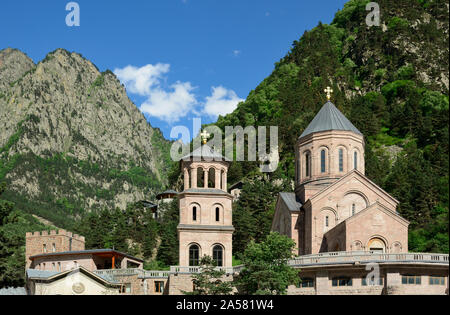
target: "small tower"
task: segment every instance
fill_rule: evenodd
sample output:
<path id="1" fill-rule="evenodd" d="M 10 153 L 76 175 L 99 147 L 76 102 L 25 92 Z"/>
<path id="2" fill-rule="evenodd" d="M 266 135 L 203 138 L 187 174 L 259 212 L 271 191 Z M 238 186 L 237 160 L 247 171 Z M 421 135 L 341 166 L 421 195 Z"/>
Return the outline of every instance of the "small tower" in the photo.
<path id="1" fill-rule="evenodd" d="M 234 231 L 232 224 L 232 203 L 233 197 L 227 191 L 227 175 L 229 164 L 224 157 L 206 144 L 206 138 L 204 144 L 189 155 L 181 159 L 181 166 L 184 177 L 184 190 L 179 194 L 180 222 L 178 227 L 179 245 L 179 266 L 197 266 L 202 256 L 212 256 L 219 267 L 232 267 L 232 235 Z"/>
<path id="2" fill-rule="evenodd" d="M 355 169 L 364 174 L 365 170 L 364 150 L 365 146 L 364 138 L 362 134 L 335 106 L 330 100 L 332 91 L 329 87 L 325 90 L 328 100 L 303 133 L 298 139 L 295 151 L 296 155 L 296 181 L 296 193 L 302 203 L 305 203 L 309 198 L 322 189 Z"/>

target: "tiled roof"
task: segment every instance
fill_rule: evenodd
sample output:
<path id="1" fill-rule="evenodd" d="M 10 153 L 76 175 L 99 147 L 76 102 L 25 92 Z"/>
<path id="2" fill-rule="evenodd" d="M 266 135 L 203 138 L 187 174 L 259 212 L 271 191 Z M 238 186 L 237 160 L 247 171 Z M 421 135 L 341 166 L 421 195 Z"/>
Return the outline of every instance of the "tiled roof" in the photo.
<path id="1" fill-rule="evenodd" d="M 300 138 L 304 137 L 310 134 L 323 131 L 338 130 L 350 131 L 360 135 L 362 134 L 340 111 L 336 108 L 334 104 L 328 101 L 322 108 L 309 125 L 302 134 Z"/>
<path id="2" fill-rule="evenodd" d="M 295 193 L 287 192 L 280 192 L 279 194 L 281 199 L 282 199 L 290 211 L 300 211 L 300 210 L 302 206 L 301 202 L 300 202 Z"/>
<path id="3" fill-rule="evenodd" d="M 182 160 L 193 158 L 200 158 L 208 160 L 223 160 L 224 162 L 225 158 L 221 154 L 207 145 L 206 144 L 198 148 L 188 155 L 184 156 Z"/>
<path id="4" fill-rule="evenodd" d="M 50 271 L 31 269 L 27 269 L 27 274 L 28 278 L 41 279 L 46 279 L 58 274 L 60 272 L 54 271 Z"/>
<path id="5" fill-rule="evenodd" d="M 95 249 L 95 250 L 73 251 L 63 252 L 47 253 L 31 256 L 30 259 L 35 259 L 35 258 L 56 256 L 71 255 L 85 255 L 98 254 L 109 253 L 113 253 L 119 256 L 123 256 L 138 261 L 142 262 L 144 261 L 140 259 L 132 256 L 125 253 L 121 252 L 111 249 Z"/>

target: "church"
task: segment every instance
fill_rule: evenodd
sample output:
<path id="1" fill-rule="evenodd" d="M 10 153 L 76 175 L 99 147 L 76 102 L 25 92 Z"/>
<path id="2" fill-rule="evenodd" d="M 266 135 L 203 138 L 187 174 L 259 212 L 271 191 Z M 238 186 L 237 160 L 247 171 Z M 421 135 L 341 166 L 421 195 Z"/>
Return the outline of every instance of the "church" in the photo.
<path id="1" fill-rule="evenodd" d="M 408 253 L 408 222 L 397 213 L 398 201 L 365 176 L 365 136 L 330 102 L 332 89 L 326 88 L 328 101 L 300 136 L 295 147 L 295 192 L 281 192 L 278 197 L 271 230 L 293 239 L 296 245 L 294 256 L 287 264 L 299 270 L 300 284 L 288 287 L 288 295 L 347 295 L 448 294 L 449 254 Z M 59 231 L 26 233 L 26 277 L 28 294 L 37 295 L 55 294 L 180 295 L 193 290 L 192 276 L 201 272 L 200 259 L 206 255 L 211 256 L 226 274 L 224 280 L 231 281 L 245 267 L 233 265 L 233 201 L 239 193 L 229 193 L 237 188 L 227 184 L 229 162 L 218 152 L 207 145 L 207 136 L 203 134 L 203 145 L 181 160 L 180 165 L 184 183 L 183 191 L 161 193 L 158 199 L 178 197 L 180 216 L 178 228 L 179 248 L 179 265 L 170 267 L 170 271 L 143 270 L 143 260 L 111 249 L 86 250 L 84 237 L 63 230 Z"/>
<path id="2" fill-rule="evenodd" d="M 279 194 L 272 226 L 272 230 L 290 237 L 296 242 L 299 256 L 326 252 L 371 251 L 386 253 L 408 253 L 408 221 L 401 217 L 396 210 L 399 202 L 365 176 L 365 144 L 363 135 L 335 106 L 330 100 L 331 90 L 328 89 L 328 101 L 298 139 L 295 149 L 295 193 L 283 192 Z"/>

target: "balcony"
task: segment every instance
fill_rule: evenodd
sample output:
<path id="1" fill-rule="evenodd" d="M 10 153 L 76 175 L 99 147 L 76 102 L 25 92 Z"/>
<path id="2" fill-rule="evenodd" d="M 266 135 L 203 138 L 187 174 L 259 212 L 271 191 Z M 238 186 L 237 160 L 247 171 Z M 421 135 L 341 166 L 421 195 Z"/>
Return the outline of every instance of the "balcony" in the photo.
<path id="1" fill-rule="evenodd" d="M 402 263 L 409 264 L 413 263 L 434 264 L 449 264 L 449 254 L 418 253 L 383 253 L 372 251 L 368 252 L 337 252 L 323 253 L 312 255 L 307 255 L 298 257 L 289 261 L 289 265 L 293 267 L 301 267 L 318 265 L 354 264 L 363 263 Z"/>
<path id="2" fill-rule="evenodd" d="M 418 264 L 426 264 L 449 265 L 449 254 L 419 253 L 382 253 L 373 251 L 365 252 L 333 252 L 302 256 L 289 260 L 288 264 L 295 268 L 299 268 L 319 266 L 347 264 L 355 265 L 369 263 L 387 263 Z M 94 272 L 99 275 L 113 278 L 137 275 L 140 279 L 166 279 L 172 274 L 195 274 L 201 272 L 201 266 L 172 266 L 169 271 L 149 271 L 141 269 L 128 269 L 98 270 Z M 224 271 L 228 275 L 238 274 L 244 269 L 243 265 L 231 267 L 218 267 L 215 269 Z"/>

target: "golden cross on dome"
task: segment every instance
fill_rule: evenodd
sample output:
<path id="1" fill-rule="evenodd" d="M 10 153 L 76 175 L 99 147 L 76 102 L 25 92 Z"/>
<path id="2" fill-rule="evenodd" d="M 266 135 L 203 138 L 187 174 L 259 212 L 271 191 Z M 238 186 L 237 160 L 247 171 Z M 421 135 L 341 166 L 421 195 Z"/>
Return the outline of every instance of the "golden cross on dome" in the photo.
<path id="1" fill-rule="evenodd" d="M 203 144 L 206 144 L 210 135 L 206 130 L 202 130 L 204 131 L 200 134 L 201 138 L 202 136 Z"/>
<path id="2" fill-rule="evenodd" d="M 327 92 L 327 99 L 330 100 L 331 98 L 331 93 L 335 92 L 328 86 L 324 91 L 326 94 Z"/>

